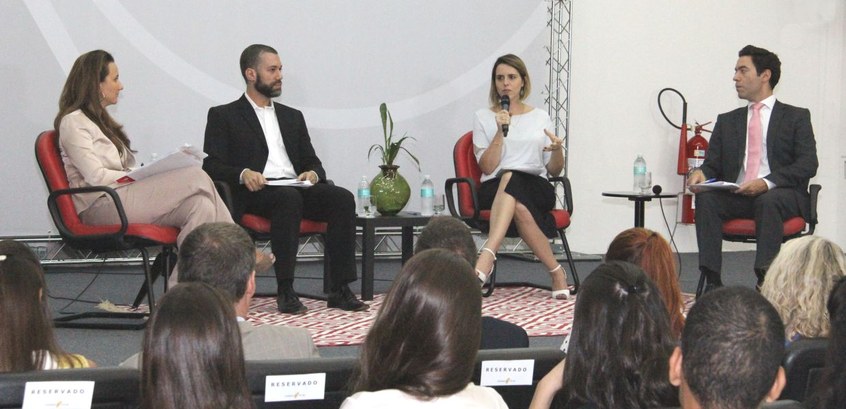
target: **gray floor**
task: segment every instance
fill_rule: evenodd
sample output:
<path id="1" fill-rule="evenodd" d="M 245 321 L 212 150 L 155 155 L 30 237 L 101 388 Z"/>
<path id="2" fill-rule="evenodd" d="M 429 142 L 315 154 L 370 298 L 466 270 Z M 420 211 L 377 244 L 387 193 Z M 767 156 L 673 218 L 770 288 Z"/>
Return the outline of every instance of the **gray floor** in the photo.
<path id="1" fill-rule="evenodd" d="M 50 305 L 54 318 L 64 313 L 94 310 L 94 304 L 102 300 L 125 304 L 133 301 L 143 280 L 139 267 L 88 266 L 84 267 L 47 267 L 47 280 L 50 297 L 76 298 L 94 303 L 74 302 L 62 299 L 50 299 Z M 82 354 L 95 361 L 101 366 L 114 366 L 139 349 L 144 331 L 65 329 L 60 328 L 55 331 L 60 344 L 67 351 Z M 514 281 L 529 282 L 548 285 L 548 277 L 537 263 L 501 257 L 498 263 L 498 282 Z M 751 268 L 755 252 L 725 253 L 723 280 L 726 285 L 754 286 L 755 278 Z M 317 293 L 322 289 L 322 262 L 302 262 L 298 266 L 297 277 L 295 284 L 296 291 Z M 375 293 L 385 293 L 400 267 L 399 260 L 377 260 L 375 270 Z M 682 291 L 691 293 L 695 291 L 698 278 L 695 254 L 682 254 L 682 265 L 681 283 Z M 358 347 L 328 347 L 320 349 L 321 355 L 326 357 L 358 354 Z M 258 277 L 258 292 L 275 292 L 275 282 L 272 276 L 266 274 Z M 582 280 L 599 264 L 595 261 L 580 261 L 575 264 Z M 530 340 L 532 346 L 560 345 L 562 337 L 535 337 Z M 359 282 L 351 286 L 354 292 L 359 293 Z M 157 294 L 161 292 L 161 286 L 156 285 Z"/>

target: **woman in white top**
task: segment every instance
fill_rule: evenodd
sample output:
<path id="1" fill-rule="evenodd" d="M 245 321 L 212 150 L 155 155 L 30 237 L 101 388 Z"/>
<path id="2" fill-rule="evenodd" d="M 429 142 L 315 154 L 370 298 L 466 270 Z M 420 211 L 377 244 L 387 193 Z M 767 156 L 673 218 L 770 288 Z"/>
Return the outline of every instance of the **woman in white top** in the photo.
<path id="1" fill-rule="evenodd" d="M 481 334 L 481 297 L 471 266 L 456 253 L 443 249 L 433 249 L 420 252 L 407 262 L 390 289 L 361 350 L 360 364 L 354 379 L 354 394 L 343 402 L 341 409 L 376 408 L 508 408 L 501 396 L 492 388 L 475 386 L 471 381 Z"/>
<path id="2" fill-rule="evenodd" d="M 552 297 L 558 299 L 569 298 L 565 272 L 554 256 L 548 238 L 556 236 L 555 223 L 549 212 L 555 205 L 555 191 L 545 175 L 559 176 L 564 164 L 562 140 L 551 132 L 552 125 L 548 113 L 523 103 L 531 90 L 531 82 L 524 62 L 517 56 L 509 54 L 497 58 L 492 71 L 489 98 L 490 107 L 476 111 L 473 138 L 476 157 L 483 174 L 478 194 L 481 209 L 491 209 L 487 245 L 482 248 L 476 263 L 476 274 L 483 284 L 493 270 L 496 259 L 496 251 L 509 231 L 517 233 L 545 266 L 552 279 Z M 501 108 L 500 102 L 503 95 L 510 98 L 510 107 L 507 111 Z M 504 124 L 508 126 L 507 138 L 503 128 Z"/>

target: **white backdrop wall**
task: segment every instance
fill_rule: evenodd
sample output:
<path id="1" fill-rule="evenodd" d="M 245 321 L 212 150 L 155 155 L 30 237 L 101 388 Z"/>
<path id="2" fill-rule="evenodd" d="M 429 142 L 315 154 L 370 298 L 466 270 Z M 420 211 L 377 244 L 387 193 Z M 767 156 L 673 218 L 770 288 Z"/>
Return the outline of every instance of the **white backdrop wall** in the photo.
<path id="1" fill-rule="evenodd" d="M 352 191 L 362 175 L 375 176 L 379 160 L 366 158 L 369 145 L 381 141 L 378 103 L 388 101 L 398 129 L 418 139 L 408 147 L 421 159 L 422 173 L 403 157 L 400 166 L 415 192 L 424 173 L 430 173 L 438 186 L 452 174 L 451 150 L 456 138 L 472 127 L 472 112 L 486 104 L 490 66 L 497 56 L 511 51 L 526 59 L 535 87 L 529 103 L 543 108 L 543 86 L 546 82 L 547 0 L 399 1 L 285 1 L 254 3 L 211 1 L 81 1 L 15 0 L 0 2 L 0 85 L 1 190 L 0 236 L 45 235 L 54 230 L 45 207 L 46 192 L 32 154 L 34 137 L 52 124 L 61 88 L 72 61 L 83 52 L 100 47 L 114 53 L 126 88 L 112 113 L 124 124 L 141 161 L 186 142 L 201 145 L 207 108 L 236 99 L 244 89 L 237 61 L 242 48 L 259 41 L 277 47 L 284 65 L 283 95 L 277 100 L 303 110 L 316 148 L 333 180 Z M 844 40 L 844 3 L 839 0 L 771 0 L 737 1 L 648 0 L 634 3 L 606 0 L 574 0 L 570 152 L 569 175 L 573 182 L 576 209 L 569 235 L 575 252 L 602 253 L 613 235 L 632 224 L 631 203 L 602 197 L 601 191 L 630 189 L 632 162 L 636 153 L 644 153 L 654 180 L 668 191 L 679 191 L 682 179 L 674 174 L 678 132 L 662 119 L 656 105 L 657 91 L 668 86 L 679 89 L 689 101 L 689 119 L 705 122 L 743 103 L 735 95 L 731 81 L 737 50 L 750 43 L 777 51 L 783 62 L 783 77 L 775 92 L 782 101 L 811 108 L 821 164 L 815 182 L 822 184 L 819 233 L 846 245 L 846 221 L 837 214 L 843 203 L 846 151 L 841 141 L 846 131 Z M 676 232 L 681 251 L 696 251 L 693 226 L 679 226 Z M 647 205 L 646 226 L 666 233 L 657 203 Z M 681 103 L 667 96 L 664 110 L 678 122 Z M 664 206 L 673 224 L 676 202 L 669 199 Z M 408 208 L 419 208 L 415 194 Z"/>

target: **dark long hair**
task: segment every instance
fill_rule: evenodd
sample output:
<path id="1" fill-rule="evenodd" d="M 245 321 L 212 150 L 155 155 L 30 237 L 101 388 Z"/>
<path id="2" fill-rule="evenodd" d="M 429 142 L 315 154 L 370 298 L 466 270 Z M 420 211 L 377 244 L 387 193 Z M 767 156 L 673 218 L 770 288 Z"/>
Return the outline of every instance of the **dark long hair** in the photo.
<path id="1" fill-rule="evenodd" d="M 807 407 L 817 409 L 829 409 L 842 408 L 846 403 L 846 354 L 843 353 L 846 349 L 846 278 L 841 278 L 832 291 L 827 306 L 831 322 L 831 326 L 826 365 L 820 382 L 817 387 L 815 394 L 810 398 Z"/>
<path id="2" fill-rule="evenodd" d="M 12 240 L 0 241 L 0 299 L 0 364 L 0 372 L 21 372 L 41 369 L 50 355 L 54 360 L 66 362 L 66 366 L 81 366 L 82 362 L 77 358 L 64 352 L 56 342 L 46 300 L 46 288 L 43 270 L 37 257 L 27 246 Z"/>
<path id="3" fill-rule="evenodd" d="M 354 391 L 376 391 L 386 389 L 398 389 L 421 399 L 452 395 L 464 389 L 471 380 L 481 333 L 481 298 L 479 288 L 471 267 L 463 258 L 446 249 L 431 249 L 419 253 L 407 262 L 390 289 L 361 350 L 360 367 L 355 378 Z"/>
<path id="4" fill-rule="evenodd" d="M 100 83 L 106 79 L 109 71 L 109 64 L 114 63 L 114 59 L 110 53 L 102 50 L 93 50 L 78 57 L 72 67 L 64 86 L 59 102 L 59 111 L 54 120 L 54 129 L 58 134 L 62 118 L 73 111 L 80 110 L 95 124 L 117 148 L 122 158 L 127 152 L 131 152 L 130 141 L 124 132 L 121 125 L 115 121 L 101 104 Z"/>
<path id="5" fill-rule="evenodd" d="M 143 343 L 143 357 L 141 369 L 141 409 L 179 409 L 183 408 L 226 409 L 232 408 L 241 409 L 254 407 L 247 386 L 243 353 L 239 329 L 231 302 L 224 295 L 207 284 L 195 282 L 178 285 L 166 293 L 148 324 Z"/>
<path id="6" fill-rule="evenodd" d="M 555 402 L 563 404 L 591 404 L 600 409 L 625 408 L 642 408 L 678 405 L 677 394 L 668 379 L 668 361 L 675 344 L 669 325 L 668 314 L 655 285 L 640 268 L 627 262 L 614 261 L 605 263 L 596 268 L 582 284 L 576 301 L 572 331 L 564 373 L 564 386 Z"/>
<path id="7" fill-rule="evenodd" d="M 679 340 L 684 326 L 684 318 L 682 311 L 684 304 L 679 285 L 675 262 L 668 242 L 656 232 L 642 228 L 630 228 L 618 234 L 610 244 L 605 256 L 605 261 L 626 261 L 641 267 L 644 271 L 657 286 L 668 312 L 674 336 Z"/>

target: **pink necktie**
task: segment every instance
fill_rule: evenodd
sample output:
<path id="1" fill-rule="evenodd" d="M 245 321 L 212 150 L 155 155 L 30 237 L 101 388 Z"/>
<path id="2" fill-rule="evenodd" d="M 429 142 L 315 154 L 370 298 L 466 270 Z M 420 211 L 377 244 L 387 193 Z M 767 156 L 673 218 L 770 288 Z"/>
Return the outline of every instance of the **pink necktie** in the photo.
<path id="1" fill-rule="evenodd" d="M 745 174 L 743 182 L 747 182 L 758 178 L 758 174 L 762 150 L 762 131 L 760 111 L 763 105 L 761 102 L 753 104 L 752 108 L 752 114 L 748 125 L 747 158 Z"/>

